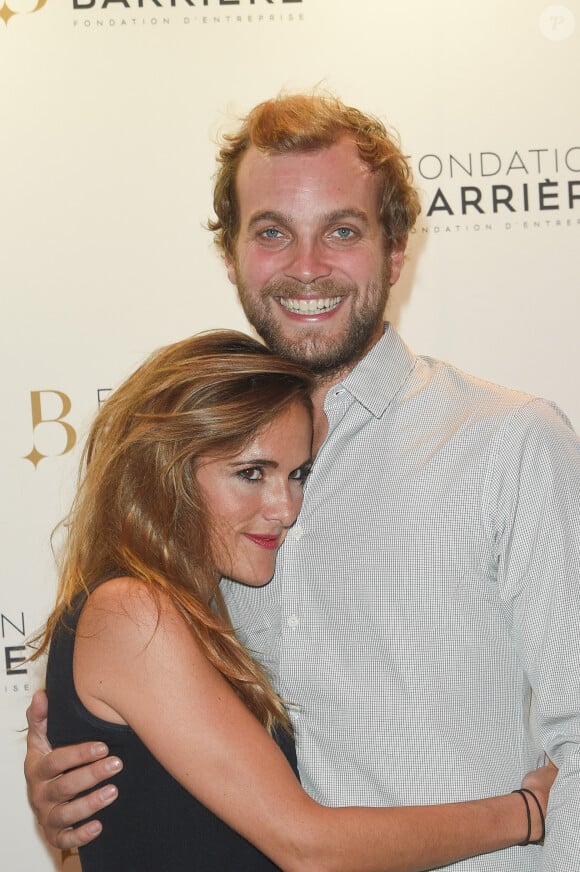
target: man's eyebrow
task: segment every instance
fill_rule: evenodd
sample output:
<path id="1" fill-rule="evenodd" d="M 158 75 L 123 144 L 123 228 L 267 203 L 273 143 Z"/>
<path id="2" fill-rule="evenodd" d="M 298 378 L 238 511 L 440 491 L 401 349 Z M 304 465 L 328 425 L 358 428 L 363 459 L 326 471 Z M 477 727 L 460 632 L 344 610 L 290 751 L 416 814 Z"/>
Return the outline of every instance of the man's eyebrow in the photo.
<path id="1" fill-rule="evenodd" d="M 251 227 L 264 221 L 267 221 L 281 224 L 289 226 L 292 222 L 290 216 L 289 216 L 277 211 L 267 211 L 256 212 L 249 218 L 248 227 Z"/>
<path id="2" fill-rule="evenodd" d="M 348 219 L 355 219 L 367 225 L 369 224 L 368 214 L 364 211 L 353 207 L 336 210 L 322 216 L 321 224 L 329 224 Z M 259 223 L 268 221 L 288 226 L 293 225 L 293 219 L 288 215 L 278 211 L 267 210 L 255 213 L 249 218 L 248 227 L 250 228 Z"/>
<path id="3" fill-rule="evenodd" d="M 343 208 L 345 209 L 336 210 L 324 217 L 326 223 L 335 223 L 339 221 L 350 219 L 355 219 L 367 225 L 369 224 L 369 219 L 367 213 L 362 210 L 354 208 Z"/>

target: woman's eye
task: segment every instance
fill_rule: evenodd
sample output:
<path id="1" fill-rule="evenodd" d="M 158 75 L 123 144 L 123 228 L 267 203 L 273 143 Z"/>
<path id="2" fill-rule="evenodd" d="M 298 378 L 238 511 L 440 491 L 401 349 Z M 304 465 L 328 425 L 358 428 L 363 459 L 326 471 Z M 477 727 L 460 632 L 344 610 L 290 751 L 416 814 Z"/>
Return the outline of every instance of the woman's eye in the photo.
<path id="1" fill-rule="evenodd" d="M 252 482 L 261 480 L 262 476 L 262 472 L 261 468 L 257 467 L 250 467 L 238 471 L 237 475 L 243 479 Z"/>
<path id="2" fill-rule="evenodd" d="M 290 475 L 290 479 L 298 481 L 303 484 L 306 480 L 311 470 L 311 464 L 310 464 L 300 467 L 293 471 Z"/>

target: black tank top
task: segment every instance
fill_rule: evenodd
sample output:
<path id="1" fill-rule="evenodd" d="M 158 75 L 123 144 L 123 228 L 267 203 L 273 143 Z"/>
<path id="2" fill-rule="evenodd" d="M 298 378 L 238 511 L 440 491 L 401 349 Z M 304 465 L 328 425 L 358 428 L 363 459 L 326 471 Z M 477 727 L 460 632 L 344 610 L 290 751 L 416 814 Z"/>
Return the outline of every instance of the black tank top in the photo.
<path id="1" fill-rule="evenodd" d="M 119 790 L 119 796 L 113 804 L 93 816 L 102 822 L 103 830 L 99 837 L 79 851 L 83 872 L 220 872 L 275 872 L 279 869 L 258 850 L 191 795 L 163 768 L 130 727 L 101 720 L 86 710 L 76 692 L 73 679 L 73 657 L 76 626 L 84 603 L 84 598 L 74 612 L 66 616 L 66 626 L 61 622 L 52 638 L 48 660 L 46 686 L 49 701 L 48 738 L 53 747 L 88 741 L 104 741 L 111 753 L 123 759 L 123 770 L 113 779 Z M 283 732 L 276 739 L 297 775 L 295 749 L 290 739 Z"/>

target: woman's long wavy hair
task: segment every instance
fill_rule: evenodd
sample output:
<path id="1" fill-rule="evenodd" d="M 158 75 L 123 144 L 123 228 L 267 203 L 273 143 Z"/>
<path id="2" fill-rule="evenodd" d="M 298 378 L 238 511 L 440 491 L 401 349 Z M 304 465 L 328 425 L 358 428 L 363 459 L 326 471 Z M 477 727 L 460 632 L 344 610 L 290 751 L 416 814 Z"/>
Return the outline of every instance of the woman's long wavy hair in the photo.
<path id="1" fill-rule="evenodd" d="M 238 640 L 228 618 L 216 578 L 218 572 L 211 549 L 210 507 L 205 505 L 196 482 L 196 465 L 201 457 L 237 455 L 257 432 L 296 401 L 310 410 L 311 375 L 299 365 L 275 356 L 259 343 L 235 331 L 216 331 L 198 335 L 157 351 L 106 400 L 91 428 L 83 454 L 77 494 L 68 517 L 62 522 L 66 535 L 59 562 L 60 574 L 56 605 L 38 641 L 37 657 L 46 649 L 58 622 L 64 620 L 79 592 L 88 592 L 103 579 L 128 575 L 148 584 L 157 595 L 162 591 L 178 609 L 210 662 L 224 675 L 260 722 L 270 730 L 278 723 L 288 728 L 287 714 L 263 670 Z"/>

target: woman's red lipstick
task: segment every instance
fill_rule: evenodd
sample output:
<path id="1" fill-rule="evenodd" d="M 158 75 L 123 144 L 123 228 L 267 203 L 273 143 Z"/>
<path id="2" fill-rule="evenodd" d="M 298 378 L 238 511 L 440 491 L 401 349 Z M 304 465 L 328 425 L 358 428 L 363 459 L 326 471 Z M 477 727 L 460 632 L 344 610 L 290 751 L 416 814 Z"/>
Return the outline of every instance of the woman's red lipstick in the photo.
<path id="1" fill-rule="evenodd" d="M 246 533 L 244 535 L 253 542 L 261 547 L 271 550 L 275 550 L 278 546 L 279 536 L 270 536 Z"/>

